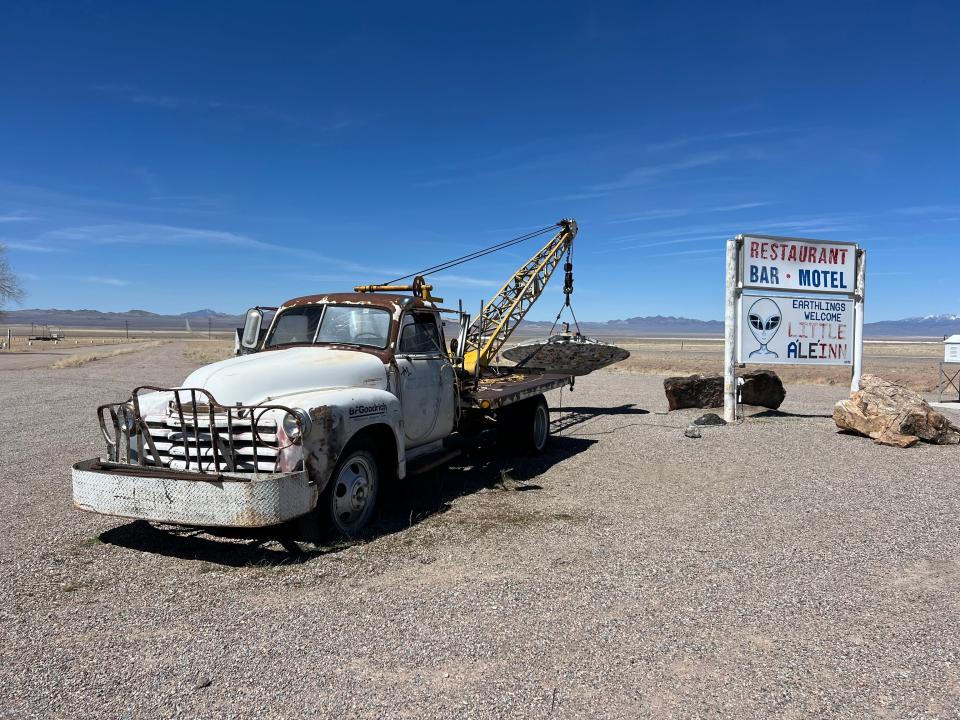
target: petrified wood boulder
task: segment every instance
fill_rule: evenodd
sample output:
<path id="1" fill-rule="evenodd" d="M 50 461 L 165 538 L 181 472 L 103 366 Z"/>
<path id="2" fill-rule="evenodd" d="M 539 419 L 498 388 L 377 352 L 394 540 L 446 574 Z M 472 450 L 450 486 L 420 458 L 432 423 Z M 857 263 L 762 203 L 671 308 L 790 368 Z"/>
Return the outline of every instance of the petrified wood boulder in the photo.
<path id="1" fill-rule="evenodd" d="M 960 444 L 960 429 L 954 427 L 944 415 L 934 410 L 919 394 L 902 386 L 872 375 L 866 374 L 861 377 L 861 389 L 851 394 L 850 398 L 837 402 L 833 412 L 833 419 L 838 427 L 870 437 L 877 443 L 899 447 L 909 447 L 921 440 L 936 444 Z"/>
<path id="2" fill-rule="evenodd" d="M 770 370 L 758 370 L 745 372 L 740 375 L 745 381 L 741 389 L 741 402 L 746 405 L 759 406 L 775 409 L 779 408 L 786 396 L 786 392 L 782 382 L 778 375 Z"/>
<path id="3" fill-rule="evenodd" d="M 716 375 L 693 375 L 682 377 L 669 377 L 664 380 L 664 388 L 670 410 L 686 408 L 714 408 L 723 406 L 723 377 Z"/>
<path id="4" fill-rule="evenodd" d="M 664 379 L 664 387 L 670 410 L 686 408 L 715 408 L 723 406 L 723 377 L 719 375 L 698 375 L 672 377 Z M 744 383 L 741 389 L 742 403 L 776 409 L 783 403 L 786 393 L 781 380 L 774 372 L 766 370 L 743 372 Z"/>

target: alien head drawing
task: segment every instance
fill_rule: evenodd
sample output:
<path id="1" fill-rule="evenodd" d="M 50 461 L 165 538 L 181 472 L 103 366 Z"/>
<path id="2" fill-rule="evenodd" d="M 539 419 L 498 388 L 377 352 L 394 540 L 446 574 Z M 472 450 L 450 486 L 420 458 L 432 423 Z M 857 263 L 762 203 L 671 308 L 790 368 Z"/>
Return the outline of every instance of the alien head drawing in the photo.
<path id="1" fill-rule="evenodd" d="M 777 353 L 768 349 L 768 345 L 777 333 L 781 323 L 781 312 L 779 306 L 771 298 L 760 298 L 751 305 L 748 311 L 749 330 L 760 345 L 758 349 L 751 352 L 748 357 L 778 357 Z"/>

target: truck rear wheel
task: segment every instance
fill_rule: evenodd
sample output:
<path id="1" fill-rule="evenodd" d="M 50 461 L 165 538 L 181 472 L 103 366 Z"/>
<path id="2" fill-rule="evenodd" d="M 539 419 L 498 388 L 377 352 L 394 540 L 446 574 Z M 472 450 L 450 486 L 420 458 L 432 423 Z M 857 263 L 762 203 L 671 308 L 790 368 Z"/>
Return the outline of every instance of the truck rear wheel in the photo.
<path id="1" fill-rule="evenodd" d="M 498 438 L 501 444 L 515 450 L 536 453 L 543 452 L 549 439 L 550 430 L 549 405 L 542 394 L 502 409 L 497 414 Z"/>
<path id="2" fill-rule="evenodd" d="M 373 516 L 379 496 L 381 474 L 376 455 L 368 448 L 363 445 L 346 450 L 339 460 L 318 504 L 318 508 L 325 516 L 320 518 L 329 523 L 329 529 L 340 535 L 352 538 L 361 534 Z"/>

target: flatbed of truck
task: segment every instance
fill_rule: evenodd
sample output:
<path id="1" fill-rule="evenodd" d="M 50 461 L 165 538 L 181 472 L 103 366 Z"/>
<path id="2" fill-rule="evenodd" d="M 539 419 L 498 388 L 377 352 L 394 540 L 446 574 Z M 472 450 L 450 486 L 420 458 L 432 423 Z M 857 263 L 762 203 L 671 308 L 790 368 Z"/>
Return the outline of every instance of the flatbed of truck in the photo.
<path id="1" fill-rule="evenodd" d="M 480 378 L 479 382 L 467 380 L 463 384 L 460 397 L 461 406 L 484 410 L 493 410 L 570 384 L 573 379 L 570 375 L 540 372 L 534 370 L 518 372 L 515 368 L 510 367 L 492 368 Z"/>

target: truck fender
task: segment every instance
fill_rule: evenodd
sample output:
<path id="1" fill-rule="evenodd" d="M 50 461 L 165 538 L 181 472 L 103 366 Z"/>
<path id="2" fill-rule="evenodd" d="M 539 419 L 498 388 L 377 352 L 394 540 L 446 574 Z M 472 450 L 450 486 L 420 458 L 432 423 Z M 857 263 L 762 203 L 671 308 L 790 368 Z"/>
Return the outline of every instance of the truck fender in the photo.
<path id="1" fill-rule="evenodd" d="M 406 475 L 402 413 L 399 399 L 388 391 L 371 388 L 343 388 L 311 392 L 284 397 L 285 404 L 305 410 L 311 418 L 310 431 L 304 439 L 303 447 L 305 466 L 318 486 L 318 491 L 322 492 L 343 450 L 359 433 L 377 426 L 386 426 L 392 434 L 395 448 L 391 449 L 390 458 L 395 461 L 397 477 L 402 479 Z"/>

